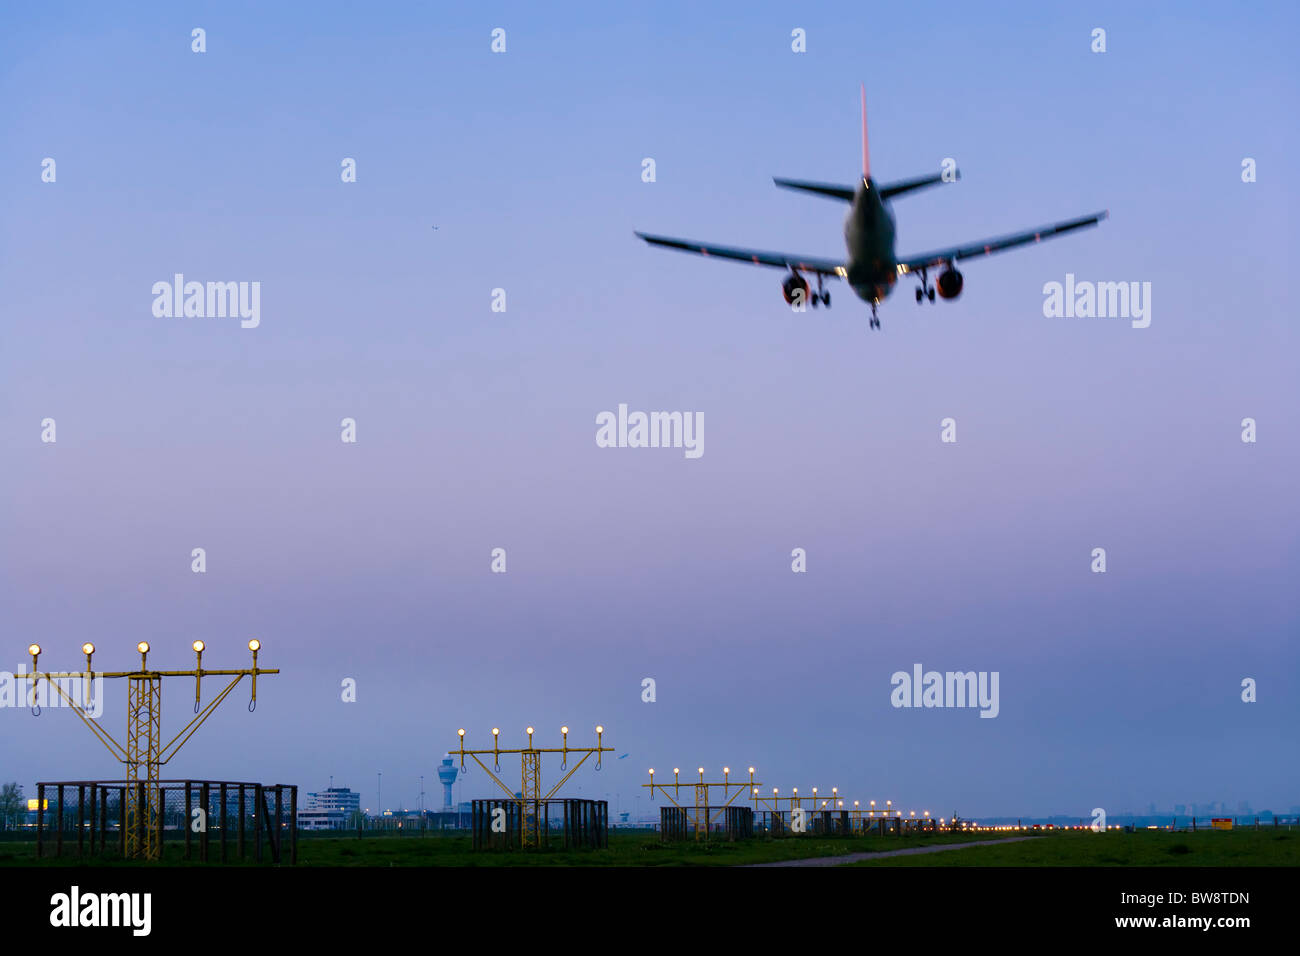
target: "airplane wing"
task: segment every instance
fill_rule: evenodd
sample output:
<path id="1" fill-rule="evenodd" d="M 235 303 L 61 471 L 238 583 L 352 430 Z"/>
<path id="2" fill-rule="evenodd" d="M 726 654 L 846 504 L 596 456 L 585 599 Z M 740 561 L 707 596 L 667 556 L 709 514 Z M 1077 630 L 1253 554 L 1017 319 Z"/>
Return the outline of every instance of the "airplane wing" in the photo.
<path id="1" fill-rule="evenodd" d="M 926 268 L 935 267 L 950 261 L 992 254 L 1029 243 L 1034 243 L 1079 229 L 1095 225 L 1108 217 L 1108 210 L 1098 213 L 1005 236 L 987 239 L 951 248 L 909 257 L 900 257 L 898 268 L 900 275 Z"/>
<path id="2" fill-rule="evenodd" d="M 651 244 L 672 248 L 701 255 L 819 274 L 831 277 L 845 277 L 847 267 L 840 260 L 806 257 L 791 254 L 705 244 L 694 241 L 646 234 L 636 231 L 637 236 Z"/>

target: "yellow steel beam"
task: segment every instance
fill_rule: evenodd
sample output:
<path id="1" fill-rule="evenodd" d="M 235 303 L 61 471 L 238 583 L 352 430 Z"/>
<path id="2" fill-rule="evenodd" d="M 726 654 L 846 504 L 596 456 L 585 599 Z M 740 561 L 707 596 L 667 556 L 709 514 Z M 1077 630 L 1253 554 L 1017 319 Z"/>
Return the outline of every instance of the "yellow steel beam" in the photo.
<path id="1" fill-rule="evenodd" d="M 184 671 L 167 671 L 145 670 L 117 672 L 49 672 L 33 673 L 30 677 L 59 678 L 81 677 L 104 678 L 156 677 L 177 676 L 219 676 L 276 674 L 280 673 L 279 669 L 255 668 L 257 669 L 212 670 L 208 669 Z"/>
<path id="2" fill-rule="evenodd" d="M 460 750 L 448 751 L 448 755 L 470 756 L 512 799 L 516 799 L 513 791 L 505 784 L 479 759 L 479 755 L 516 753 L 523 754 L 561 752 L 557 749 L 550 750 L 540 749 L 532 751 L 524 750 Z M 601 750 L 609 752 L 612 748 L 568 748 L 567 752 L 572 754 L 583 753 L 582 758 L 540 799 L 551 799 L 559 789 L 582 765 L 593 754 Z"/>
<path id="3" fill-rule="evenodd" d="M 55 689 L 87 726 L 114 756 L 120 762 L 127 762 L 127 749 L 119 743 L 105 730 L 93 722 L 92 718 L 87 717 L 82 709 L 56 681 L 50 681 L 50 686 Z M 40 674 L 32 677 L 52 677 L 77 676 L 84 677 L 85 675 Z M 32 692 L 34 696 L 36 684 L 34 679 Z"/>
<path id="4" fill-rule="evenodd" d="M 466 755 L 471 756 L 474 760 L 501 788 L 512 800 L 516 799 L 513 791 L 494 774 L 483 762 L 479 760 L 477 754 L 473 752 L 467 752 Z"/>
<path id="5" fill-rule="evenodd" d="M 558 790 L 576 771 L 588 758 L 595 749 L 585 752 L 582 757 L 547 794 L 545 799 L 550 799 Z"/>
<path id="6" fill-rule="evenodd" d="M 683 809 L 680 804 L 676 801 L 675 795 L 669 795 L 666 791 L 664 796 L 671 803 L 676 807 L 680 809 Z"/>
<path id="7" fill-rule="evenodd" d="M 725 788 L 735 787 L 740 789 L 737 794 L 731 796 L 731 800 L 751 786 L 748 781 L 735 783 L 725 782 L 712 782 L 684 781 L 676 783 L 666 783 L 642 784 L 641 787 L 649 787 L 653 786 L 655 790 L 662 790 L 667 791 L 668 788 L 680 788 L 701 786 Z M 761 782 L 755 781 L 752 786 L 761 786 Z M 724 790 L 724 794 L 730 791 Z"/>
<path id="8" fill-rule="evenodd" d="M 722 816 L 723 812 L 742 791 L 738 788 L 736 793 L 727 798 L 725 802 L 718 807 L 718 813 L 710 818 L 710 825 Z M 724 785 L 727 789 L 723 791 L 725 796 L 731 786 L 749 788 L 749 783 L 733 785 L 728 784 Z"/>
<path id="9" fill-rule="evenodd" d="M 197 730 L 206 719 L 224 700 L 234 688 L 242 679 L 242 674 L 234 680 L 222 691 L 171 740 L 159 750 L 159 763 L 165 763 L 170 760 Z"/>
<path id="10" fill-rule="evenodd" d="M 496 749 L 488 748 L 473 750 L 450 750 L 445 753 L 450 755 L 457 754 L 469 755 L 541 753 L 557 753 L 568 754 L 613 752 L 614 748 L 595 747 L 593 748 L 573 747 L 571 748 L 528 748 L 512 749 L 502 748 Z M 216 672 L 204 671 L 205 675 Z"/>

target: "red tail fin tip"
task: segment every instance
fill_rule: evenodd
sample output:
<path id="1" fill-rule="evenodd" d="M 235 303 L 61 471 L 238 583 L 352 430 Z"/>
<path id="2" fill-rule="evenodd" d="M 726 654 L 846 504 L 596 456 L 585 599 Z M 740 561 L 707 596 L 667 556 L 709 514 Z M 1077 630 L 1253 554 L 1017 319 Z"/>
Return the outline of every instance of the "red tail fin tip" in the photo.
<path id="1" fill-rule="evenodd" d="M 861 104 L 862 153 L 862 172 L 864 180 L 868 178 L 870 174 L 869 167 L 869 155 L 865 100 L 865 84 L 860 84 Z"/>

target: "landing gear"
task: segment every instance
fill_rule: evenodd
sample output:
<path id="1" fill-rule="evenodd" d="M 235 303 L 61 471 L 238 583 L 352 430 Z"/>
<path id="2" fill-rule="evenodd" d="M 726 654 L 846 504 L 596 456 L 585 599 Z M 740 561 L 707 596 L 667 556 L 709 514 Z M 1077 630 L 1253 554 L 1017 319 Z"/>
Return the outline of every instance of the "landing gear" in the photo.
<path id="1" fill-rule="evenodd" d="M 934 302 L 936 293 L 934 287 L 928 283 L 927 269 L 923 268 L 920 271 L 921 286 L 915 290 L 916 303 L 920 304 L 924 298 L 928 298 L 930 302 Z"/>
<path id="2" fill-rule="evenodd" d="M 819 272 L 817 276 L 818 286 L 817 292 L 812 295 L 812 303 L 815 308 L 819 300 L 828 309 L 831 304 L 830 292 L 823 290 L 823 275 Z"/>
<path id="3" fill-rule="evenodd" d="M 872 315 L 868 326 L 873 329 L 877 329 L 881 327 L 880 321 L 877 315 L 877 306 L 875 302 L 871 302 Z"/>

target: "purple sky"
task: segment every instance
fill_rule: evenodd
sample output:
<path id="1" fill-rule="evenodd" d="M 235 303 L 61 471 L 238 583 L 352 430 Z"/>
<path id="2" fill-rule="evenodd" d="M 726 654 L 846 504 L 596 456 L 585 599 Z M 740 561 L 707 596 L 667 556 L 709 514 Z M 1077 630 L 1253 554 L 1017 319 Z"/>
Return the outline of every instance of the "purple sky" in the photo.
<path id="1" fill-rule="evenodd" d="M 371 807 L 379 769 L 386 807 L 438 802 L 435 766 L 462 725 L 481 746 L 497 724 L 514 747 L 530 723 L 548 747 L 602 723 L 622 760 L 575 776 L 573 791 L 633 809 L 646 768 L 756 766 L 764 783 L 961 814 L 1074 813 L 1226 799 L 1280 811 L 1299 803 L 1297 331 L 1289 278 L 1296 252 L 1294 6 L 1229 18 L 1212 4 L 1096 5 L 1085 14 L 1021 4 L 951 9 L 925 25 L 849 3 L 811 15 L 780 5 L 659 5 L 623 14 L 595 4 L 561 16 L 522 4 L 467 11 L 322 9 L 298 15 L 229 3 L 106 10 L 89 4 L 0 14 L 0 310 L 0 607 L 0 669 L 14 671 L 35 639 L 48 667 L 76 667 L 88 638 L 102 668 L 129 668 L 143 638 L 157 667 L 190 667 L 192 639 L 207 641 L 206 666 L 244 666 L 250 636 L 265 643 L 257 713 L 241 687 L 164 774 L 354 787 Z M 842 254 L 840 204 L 773 189 L 771 175 L 850 183 L 858 170 L 858 82 L 867 84 L 874 176 L 883 183 L 959 162 L 963 182 L 896 201 L 900 252 L 916 252 L 1109 208 L 1100 228 L 966 265 L 963 297 L 917 308 L 908 282 L 881 308 L 882 332 L 841 284 L 831 310 L 792 315 L 780 299 L 780 273 L 646 248 L 632 229 L 822 256 Z M 116 777 L 121 771 L 70 713 L 0 709 L 0 779 Z M 1000 672 L 1000 714 L 890 707 L 891 673 L 924 668 Z M 595 447 L 595 415 L 618 407 L 703 412 L 706 453 Z M 154 318 L 151 285 L 178 272 L 196 280 L 261 282 L 261 320 Z M 1042 286 L 1066 277 L 1152 283 L 1152 320 L 1044 318 Z M 165 687 L 165 732 L 189 719 L 193 687 L 181 680 Z M 113 687 L 104 722 L 124 735 L 124 688 Z M 508 573 L 489 573 L 492 548 L 507 548 Z M 957 419 L 957 444 L 939 442 L 940 419 Z M 341 418 L 358 420 L 357 444 L 339 441 Z M 358 182 L 340 183 L 341 158 L 357 159 Z M 492 794 L 476 771 L 458 796 Z M 1107 548 L 1107 573 L 1090 573 L 1092 548 Z M 507 29 L 507 53 L 489 52 L 492 28 Z M 790 572 L 793 547 L 808 550 L 807 574 Z M 207 549 L 207 573 L 190 573 L 193 547 Z M 57 444 L 39 441 L 43 418 L 57 419 Z M 1258 703 L 1240 702 L 1244 677 L 1258 680 Z M 189 51 L 194 26 L 207 29 L 207 53 Z M 1257 443 L 1240 441 L 1242 418 L 1258 420 Z M 1088 50 L 1096 26 L 1108 30 L 1106 54 Z M 807 30 L 808 53 L 790 52 L 793 28 Z M 42 158 L 57 160 L 57 182 L 40 182 Z M 1257 160 L 1258 182 L 1241 182 L 1242 158 Z M 657 680 L 657 702 L 641 702 L 642 678 Z M 642 158 L 656 159 L 657 182 L 641 182 Z M 507 312 L 490 311 L 492 289 L 506 289 Z"/>

